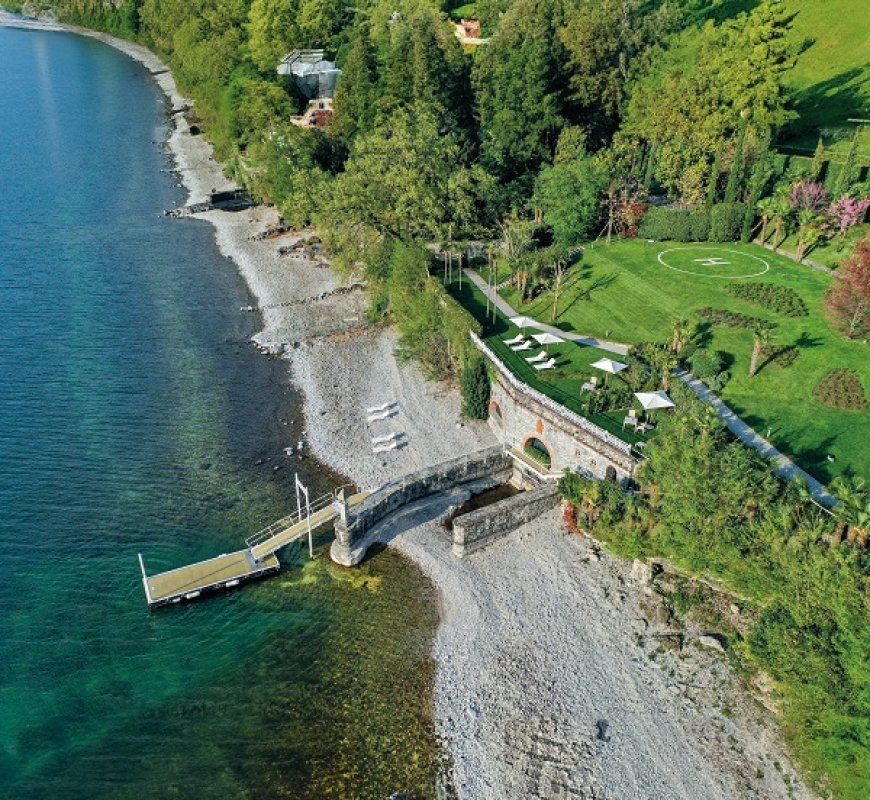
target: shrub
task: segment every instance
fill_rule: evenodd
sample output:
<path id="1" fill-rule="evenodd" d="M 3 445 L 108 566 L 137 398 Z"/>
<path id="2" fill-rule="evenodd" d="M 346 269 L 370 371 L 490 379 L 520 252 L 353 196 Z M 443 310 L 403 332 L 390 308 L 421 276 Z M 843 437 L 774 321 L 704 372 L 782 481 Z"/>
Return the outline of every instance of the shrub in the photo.
<path id="1" fill-rule="evenodd" d="M 631 389 L 619 379 L 615 379 L 608 385 L 590 395 L 587 407 L 587 413 L 591 415 L 602 413 L 616 409 L 629 407 L 632 399 Z"/>
<path id="2" fill-rule="evenodd" d="M 799 350 L 793 345 L 789 345 L 779 346 L 773 345 L 771 346 L 763 346 L 760 355 L 760 361 L 764 364 L 769 364 L 776 367 L 783 368 L 789 367 L 797 358 L 799 354 Z"/>
<path id="3" fill-rule="evenodd" d="M 485 363 L 481 357 L 472 358 L 464 365 L 461 375 L 462 413 L 464 417 L 472 419 L 486 419 L 488 415 L 488 409 L 490 398 L 490 382 Z"/>
<path id="4" fill-rule="evenodd" d="M 793 288 L 764 283 L 730 283 L 726 290 L 733 297 L 755 303 L 783 315 L 793 317 L 808 316 L 808 310 L 804 301 Z"/>
<path id="5" fill-rule="evenodd" d="M 721 354 L 717 351 L 706 349 L 698 349 L 689 360 L 692 371 L 696 376 L 702 380 L 707 381 L 718 376 L 722 369 L 723 360 Z"/>
<path id="6" fill-rule="evenodd" d="M 549 454 L 545 447 L 536 439 L 532 439 L 524 446 L 524 452 L 547 469 L 551 466 L 551 459 Z"/>
<path id="7" fill-rule="evenodd" d="M 741 203 L 722 203 L 713 206 L 710 213 L 709 230 L 709 240 L 716 242 L 732 242 L 740 239 L 743 222 L 746 212 L 746 206 Z"/>
<path id="8" fill-rule="evenodd" d="M 758 327 L 769 329 L 776 327 L 774 323 L 755 317 L 722 309 L 718 309 L 710 307 L 705 307 L 696 311 L 697 316 L 714 324 L 719 324 L 731 327 L 744 328 L 752 330 Z"/>
<path id="9" fill-rule="evenodd" d="M 826 374 L 813 390 L 813 397 L 818 401 L 824 404 L 835 408 L 847 410 L 861 410 L 866 409 L 867 403 L 863 388 L 857 374 L 853 370 L 843 368 L 832 370 Z"/>
<path id="10" fill-rule="evenodd" d="M 699 241 L 704 241 L 708 238 L 710 227 L 709 213 L 704 209 L 687 210 L 668 207 L 651 207 L 643 218 L 638 231 L 638 235 L 643 238 L 684 242 Z"/>

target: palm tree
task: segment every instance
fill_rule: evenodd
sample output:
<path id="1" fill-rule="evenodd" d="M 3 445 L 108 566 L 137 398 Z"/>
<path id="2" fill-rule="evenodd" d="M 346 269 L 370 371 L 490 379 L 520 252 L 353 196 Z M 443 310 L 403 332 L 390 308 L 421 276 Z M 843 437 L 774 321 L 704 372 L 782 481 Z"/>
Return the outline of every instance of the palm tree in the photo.
<path id="1" fill-rule="evenodd" d="M 779 190 L 772 197 L 767 198 L 770 202 L 768 208 L 770 216 L 770 222 L 774 225 L 774 230 L 772 244 L 776 247 L 780 246 L 787 236 L 786 225 L 787 221 L 793 210 L 787 190 Z"/>
<path id="2" fill-rule="evenodd" d="M 830 485 L 835 495 L 840 502 L 839 515 L 847 530 L 847 538 L 850 543 L 858 543 L 862 545 L 866 545 L 870 528 L 870 494 L 867 490 L 865 478 L 858 476 L 853 476 L 849 479 L 839 475 Z"/>
<path id="3" fill-rule="evenodd" d="M 769 342 L 771 337 L 771 327 L 767 324 L 758 323 L 754 328 L 753 333 L 753 346 L 749 369 L 749 376 L 752 377 L 756 374 L 758 367 L 758 362 L 765 344 Z"/>
<path id="4" fill-rule="evenodd" d="M 582 491 L 580 505 L 580 509 L 586 518 L 587 523 L 587 527 L 590 527 L 598 517 L 603 496 L 600 481 L 592 479 L 587 481 Z"/>
<path id="5" fill-rule="evenodd" d="M 760 239 L 762 243 L 766 242 L 767 236 L 767 227 L 774 215 L 777 201 L 772 195 L 771 197 L 762 198 L 756 206 L 761 218 L 760 224 L 761 226 Z"/>
<path id="6" fill-rule="evenodd" d="M 692 335 L 692 328 L 687 319 L 681 318 L 673 322 L 671 337 L 669 341 L 669 345 L 672 353 L 679 355 L 682 350 L 690 340 Z"/>

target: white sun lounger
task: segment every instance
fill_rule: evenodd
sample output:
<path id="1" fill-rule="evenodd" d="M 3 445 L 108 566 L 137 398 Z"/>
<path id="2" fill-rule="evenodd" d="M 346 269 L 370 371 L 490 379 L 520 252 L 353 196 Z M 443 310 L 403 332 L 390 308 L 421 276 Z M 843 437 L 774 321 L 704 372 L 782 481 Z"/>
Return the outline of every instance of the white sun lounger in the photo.
<path id="1" fill-rule="evenodd" d="M 390 442 L 373 447 L 372 450 L 373 454 L 384 453 L 393 450 L 398 446 L 399 442 L 395 440 L 390 441 Z"/>
<path id="2" fill-rule="evenodd" d="M 394 431 L 383 436 L 373 437 L 371 440 L 373 446 L 377 446 L 385 444 L 399 438 L 402 434 L 399 432 Z"/>
<path id="3" fill-rule="evenodd" d="M 390 401 L 377 406 L 367 408 L 367 413 L 371 415 L 372 414 L 383 412 L 387 410 L 392 406 L 396 405 L 396 401 Z"/>
<path id="4" fill-rule="evenodd" d="M 541 351 L 539 354 L 533 357 L 526 358 L 526 361 L 532 364 L 538 363 L 546 359 L 547 355 L 545 351 Z"/>
<path id="5" fill-rule="evenodd" d="M 531 342 L 525 340 L 525 342 L 517 346 L 512 347 L 511 349 L 516 352 L 532 349 L 533 346 Z"/>
<path id="6" fill-rule="evenodd" d="M 550 369 L 554 367 L 556 362 L 554 357 L 549 359 L 549 360 L 543 363 L 534 365 L 536 370 L 543 370 Z"/>
<path id="7" fill-rule="evenodd" d="M 394 413 L 392 409 L 387 409 L 380 412 L 377 412 L 369 415 L 367 419 L 368 422 L 372 422 L 381 420 L 385 419 L 389 417 Z"/>
<path id="8" fill-rule="evenodd" d="M 505 344 L 510 345 L 515 345 L 521 343 L 524 339 L 522 332 L 511 339 L 503 340 Z"/>

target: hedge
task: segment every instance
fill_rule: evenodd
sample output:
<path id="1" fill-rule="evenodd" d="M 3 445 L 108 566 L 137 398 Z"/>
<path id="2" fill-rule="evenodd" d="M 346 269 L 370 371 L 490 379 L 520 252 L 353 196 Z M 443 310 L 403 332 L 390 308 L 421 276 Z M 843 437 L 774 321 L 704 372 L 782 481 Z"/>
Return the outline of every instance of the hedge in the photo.
<path id="1" fill-rule="evenodd" d="M 813 389 L 813 397 L 818 401 L 824 404 L 835 408 L 847 410 L 864 410 L 867 406 L 867 401 L 858 375 L 851 369 L 836 369 L 827 373 Z"/>
<path id="2" fill-rule="evenodd" d="M 704 209 L 677 209 L 670 207 L 653 207 L 647 211 L 639 227 L 638 236 L 642 238 L 683 242 L 704 241 L 708 239 L 710 228 L 710 222 L 709 213 Z"/>
<path id="3" fill-rule="evenodd" d="M 710 227 L 709 240 L 716 242 L 731 242 L 739 240 L 746 212 L 746 207 L 743 203 L 722 203 L 713 206 L 710 213 Z"/>
<path id="4" fill-rule="evenodd" d="M 732 327 L 751 329 L 758 327 L 769 329 L 776 327 L 774 323 L 755 317 L 722 309 L 718 309 L 710 307 L 704 307 L 696 311 L 697 316 L 714 324 L 720 324 Z"/>

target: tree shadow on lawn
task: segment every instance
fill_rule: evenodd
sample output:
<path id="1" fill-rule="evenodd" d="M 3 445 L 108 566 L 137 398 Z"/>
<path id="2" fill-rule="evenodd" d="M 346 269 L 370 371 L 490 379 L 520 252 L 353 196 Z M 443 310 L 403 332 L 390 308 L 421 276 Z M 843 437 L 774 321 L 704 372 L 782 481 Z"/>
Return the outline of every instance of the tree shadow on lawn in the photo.
<path id="1" fill-rule="evenodd" d="M 835 435 L 826 437 L 811 445 L 794 446 L 794 441 L 809 433 L 805 428 L 792 428 L 786 433 L 781 433 L 783 426 L 769 423 L 757 416 L 746 412 L 745 408 L 729 405 L 732 410 L 759 435 L 764 438 L 801 468 L 823 483 L 827 483 L 836 475 L 832 468 L 837 462 L 828 460 L 832 448 L 837 444 L 839 436 Z"/>
<path id="2" fill-rule="evenodd" d="M 827 123 L 832 127 L 843 127 L 847 117 L 860 116 L 861 110 L 866 102 L 866 70 L 856 67 L 844 71 L 824 81 L 815 84 L 797 93 L 794 100 L 794 107 L 798 115 L 792 126 L 784 131 L 782 143 L 787 146 L 796 147 L 800 138 L 818 134 L 820 128 Z M 825 137 L 826 143 L 830 145 L 829 137 Z"/>
<path id="3" fill-rule="evenodd" d="M 597 278 L 582 290 L 577 292 L 569 304 L 560 311 L 559 315 L 560 317 L 567 313 L 579 300 L 588 301 L 592 299 L 593 293 L 609 287 L 616 281 L 618 276 L 616 272 L 611 272 Z M 575 283 L 579 282 L 585 276 L 581 276 Z M 564 288 L 573 288 L 572 284 Z M 566 330 L 559 324 L 560 329 Z"/>

